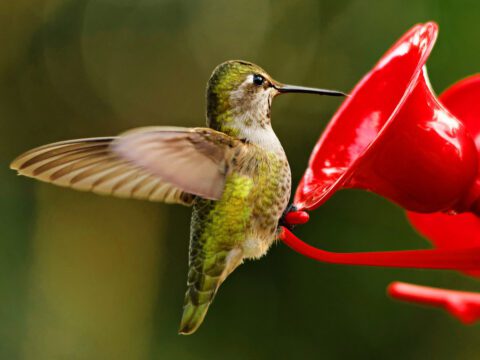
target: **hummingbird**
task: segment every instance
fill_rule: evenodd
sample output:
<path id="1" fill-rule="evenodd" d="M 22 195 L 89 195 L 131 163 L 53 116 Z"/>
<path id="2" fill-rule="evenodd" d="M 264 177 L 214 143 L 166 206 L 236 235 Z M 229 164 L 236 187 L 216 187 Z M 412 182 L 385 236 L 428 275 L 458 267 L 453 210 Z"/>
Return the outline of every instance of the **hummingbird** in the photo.
<path id="1" fill-rule="evenodd" d="M 343 92 L 282 84 L 276 81 L 260 67 L 247 61 L 231 60 L 217 66 L 208 81 L 206 91 L 206 127 L 191 128 L 157 126 L 137 128 L 113 137 L 96 137 L 57 142 L 35 148 L 20 155 L 9 166 L 19 174 L 57 185 L 100 194 L 186 205 L 192 207 L 187 288 L 179 330 L 179 334 L 193 334 L 202 323 L 220 285 L 246 259 L 257 259 L 265 255 L 276 239 L 280 221 L 289 201 L 291 189 L 291 171 L 285 152 L 271 125 L 271 103 L 277 95 L 288 93 L 307 93 L 334 96 L 345 96 Z"/>

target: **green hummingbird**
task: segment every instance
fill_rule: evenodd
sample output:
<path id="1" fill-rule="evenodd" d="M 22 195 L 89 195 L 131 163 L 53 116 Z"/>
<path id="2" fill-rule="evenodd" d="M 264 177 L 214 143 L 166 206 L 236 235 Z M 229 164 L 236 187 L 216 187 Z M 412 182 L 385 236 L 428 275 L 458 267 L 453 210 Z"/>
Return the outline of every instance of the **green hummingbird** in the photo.
<path id="1" fill-rule="evenodd" d="M 206 128 L 146 127 L 132 130 L 115 137 L 98 137 L 57 142 L 36 148 L 21 155 L 12 162 L 11 169 L 17 170 L 19 174 L 58 185 L 80 190 L 126 198 L 132 198 L 193 206 L 190 236 L 188 281 L 179 333 L 190 334 L 198 330 L 221 283 L 246 259 L 256 259 L 264 255 L 277 237 L 278 224 L 288 204 L 291 190 L 291 172 L 284 150 L 271 125 L 271 105 L 273 97 L 285 93 L 308 93 L 343 97 L 343 92 L 282 84 L 272 79 L 260 66 L 244 61 L 227 61 L 216 67 L 208 82 L 206 92 Z"/>

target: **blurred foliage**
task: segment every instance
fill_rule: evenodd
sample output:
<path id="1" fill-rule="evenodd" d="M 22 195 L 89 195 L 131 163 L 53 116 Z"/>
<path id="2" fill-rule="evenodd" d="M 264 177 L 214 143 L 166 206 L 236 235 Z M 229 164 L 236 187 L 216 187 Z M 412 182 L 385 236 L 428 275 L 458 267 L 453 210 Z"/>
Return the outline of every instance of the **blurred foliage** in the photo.
<path id="1" fill-rule="evenodd" d="M 452 272 L 344 267 L 319 264 L 295 254 L 280 243 L 263 259 L 243 265 L 223 286 L 200 331 L 190 338 L 176 335 L 186 282 L 189 208 L 107 198 L 54 187 L 15 177 L 7 165 L 17 154 L 33 146 L 68 138 L 114 134 L 132 127 L 157 124 L 164 125 L 200 126 L 204 124 L 204 87 L 213 67 L 226 59 L 239 58 L 257 62 L 282 82 L 349 90 L 392 43 L 415 23 L 433 19 L 440 24 L 440 39 L 428 63 L 432 85 L 438 92 L 462 77 L 478 71 L 480 2 L 472 0 L 302 1 L 248 0 L 244 1 L 190 0 L 20 0 L 0 2 L 1 43 L 0 64 L 0 179 L 2 183 L 0 209 L 0 359 L 268 359 L 272 358 L 381 359 L 480 359 L 479 326 L 465 327 L 442 312 L 395 303 L 384 296 L 385 286 L 394 279 L 478 291 L 480 283 Z M 401 209 L 373 195 L 357 191 L 343 191 L 314 213 L 310 223 L 296 232 L 303 238 L 337 251 L 425 247 L 429 245 L 409 228 Z M 276 99 L 272 114 L 275 128 L 290 158 L 295 184 L 299 180 L 314 143 L 340 102 L 335 99 L 293 95 Z"/>

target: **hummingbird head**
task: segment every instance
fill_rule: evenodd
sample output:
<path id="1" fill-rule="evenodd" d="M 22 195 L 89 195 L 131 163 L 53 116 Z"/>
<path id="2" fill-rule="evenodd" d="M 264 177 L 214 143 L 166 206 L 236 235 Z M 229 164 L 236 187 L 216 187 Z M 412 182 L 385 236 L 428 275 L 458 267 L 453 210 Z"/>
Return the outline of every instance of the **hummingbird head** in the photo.
<path id="1" fill-rule="evenodd" d="M 251 130 L 270 127 L 270 114 L 272 99 L 279 94 L 288 93 L 309 93 L 334 96 L 344 96 L 344 93 L 337 91 L 296 86 L 282 84 L 272 79 L 270 75 L 260 67 L 252 63 L 239 60 L 233 60 L 222 63 L 215 68 L 207 84 L 207 125 L 211 128 L 240 138 L 246 127 Z"/>

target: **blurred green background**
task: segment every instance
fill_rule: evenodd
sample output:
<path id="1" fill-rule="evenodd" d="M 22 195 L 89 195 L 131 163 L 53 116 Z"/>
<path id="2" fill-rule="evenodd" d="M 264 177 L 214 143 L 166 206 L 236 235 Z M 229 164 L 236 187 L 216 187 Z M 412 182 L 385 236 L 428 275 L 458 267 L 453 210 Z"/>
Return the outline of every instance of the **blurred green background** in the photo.
<path id="1" fill-rule="evenodd" d="M 349 90 L 399 36 L 417 22 L 436 20 L 440 26 L 440 38 L 428 63 L 432 86 L 439 92 L 458 79 L 479 70 L 480 2 L 475 0 L 385 1 L 348 0 L 342 1 L 284 1 L 262 0 L 231 1 L 125 0 L 5 0 L 0 3 L 0 135 L 0 216 L 0 359 L 442 359 L 480 359 L 479 325 L 464 327 L 444 312 L 397 303 L 385 297 L 385 286 L 393 280 L 479 291 L 479 283 L 455 273 L 324 265 L 300 256 L 281 244 L 273 247 L 266 258 L 241 266 L 222 287 L 203 325 L 195 335 L 186 338 L 176 334 L 186 284 L 189 208 L 102 197 L 42 184 L 16 176 L 7 166 L 16 155 L 34 146 L 63 139 L 116 134 L 132 127 L 148 125 L 203 126 L 205 84 L 214 66 L 224 60 L 238 58 L 257 62 L 281 82 Z M 428 243 L 410 229 L 401 209 L 374 195 L 357 191 L 342 191 L 314 213 L 309 224 L 295 231 L 304 239 L 334 251 L 352 251 L 428 247 Z M 303 173 L 311 149 L 340 102 L 332 98 L 292 95 L 274 100 L 273 123 L 289 157 L 295 185 Z"/>

